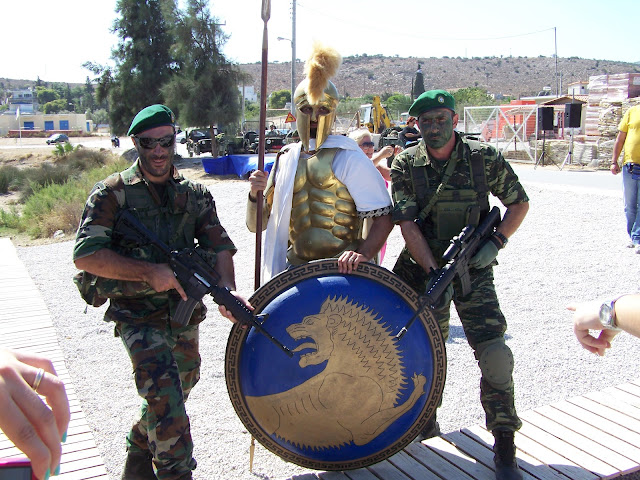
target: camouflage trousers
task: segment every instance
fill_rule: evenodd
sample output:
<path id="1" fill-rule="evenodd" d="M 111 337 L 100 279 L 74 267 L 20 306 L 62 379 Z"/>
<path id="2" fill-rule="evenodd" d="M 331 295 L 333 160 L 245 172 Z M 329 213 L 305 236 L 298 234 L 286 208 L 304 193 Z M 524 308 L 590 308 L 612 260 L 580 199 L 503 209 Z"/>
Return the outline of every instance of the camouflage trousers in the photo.
<path id="1" fill-rule="evenodd" d="M 461 321 L 467 341 L 474 351 L 475 358 L 478 360 L 477 346 L 481 344 L 503 337 L 507 327 L 505 318 L 501 311 L 494 285 L 493 270 L 491 266 L 480 270 L 473 269 L 470 273 L 471 291 L 463 297 L 460 281 L 457 275 L 453 283 L 454 292 L 453 301 Z M 521 422 L 516 412 L 514 398 L 514 387 L 512 377 L 505 389 L 497 389 L 488 382 L 483 375 L 480 384 L 480 400 L 485 412 L 487 430 L 503 429 L 515 431 L 521 427 Z M 392 270 L 420 294 L 424 293 L 428 276 L 420 266 L 415 263 L 405 247 Z M 440 309 L 432 312 L 446 341 L 449 337 L 450 303 Z"/>
<path id="2" fill-rule="evenodd" d="M 178 478 L 194 469 L 196 464 L 192 456 L 193 450 L 189 419 L 185 409 L 185 403 L 191 390 L 199 380 L 200 363 L 198 326 L 189 326 L 167 330 L 154 328 L 147 326 L 116 322 L 116 332 L 121 338 L 131 360 L 138 394 L 143 398 L 139 419 L 132 427 L 127 437 L 127 447 L 129 451 L 151 452 L 157 477 L 161 480 L 170 480 Z"/>

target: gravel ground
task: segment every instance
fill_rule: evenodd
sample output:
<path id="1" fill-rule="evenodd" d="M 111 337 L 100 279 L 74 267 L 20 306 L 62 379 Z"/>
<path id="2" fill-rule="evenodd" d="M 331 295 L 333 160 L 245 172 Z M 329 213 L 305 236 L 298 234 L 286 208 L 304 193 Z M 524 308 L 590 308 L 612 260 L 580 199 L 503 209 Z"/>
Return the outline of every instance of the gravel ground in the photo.
<path id="1" fill-rule="evenodd" d="M 621 292 L 637 291 L 640 257 L 627 247 L 621 193 L 524 182 L 531 201 L 530 211 L 522 226 L 499 257 L 500 265 L 495 269 L 496 285 L 503 309 L 509 323 L 507 341 L 515 356 L 516 406 L 522 411 L 602 388 L 636 380 L 640 359 L 637 339 L 622 333 L 606 357 L 597 357 L 582 349 L 573 336 L 570 313 L 564 307 L 573 300 L 612 297 Z M 111 478 L 119 478 L 125 457 L 124 436 L 137 413 L 139 402 L 133 383 L 129 361 L 119 339 L 114 338 L 112 325 L 102 322 L 103 308 L 90 308 L 84 313 L 85 306 L 71 281 L 75 269 L 71 261 L 72 241 L 18 249 L 18 253 L 41 291 L 50 310 L 75 388 Z M 253 472 L 249 472 L 249 434 L 236 416 L 227 394 L 224 376 L 224 355 L 230 324 L 209 301 L 210 317 L 201 327 L 202 377 L 186 405 L 191 418 L 198 467 L 194 474 L 196 479 L 280 479 L 308 471 L 284 461 L 257 444 Z M 479 401 L 479 371 L 458 320 L 454 317 L 447 347 L 448 369 L 443 405 L 437 413 L 441 428 L 444 433 L 485 421 Z M 238 289 L 248 296 L 252 293 L 254 237 L 244 226 L 245 201 L 248 184 L 245 180 L 224 180 L 211 184 L 221 220 L 239 249 L 235 259 Z M 402 246 L 401 235 L 396 227 L 390 236 L 384 266 L 391 268 Z"/>

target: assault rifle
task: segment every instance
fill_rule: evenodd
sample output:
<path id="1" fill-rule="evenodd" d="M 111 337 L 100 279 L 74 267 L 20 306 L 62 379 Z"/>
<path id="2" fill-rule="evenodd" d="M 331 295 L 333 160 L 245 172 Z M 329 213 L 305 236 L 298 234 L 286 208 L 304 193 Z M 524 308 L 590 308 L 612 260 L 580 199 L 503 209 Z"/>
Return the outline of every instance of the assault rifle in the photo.
<path id="1" fill-rule="evenodd" d="M 421 302 L 413 316 L 397 334 L 395 339 L 400 340 L 426 306 L 433 307 L 457 275 L 460 280 L 463 296 L 471 291 L 469 265 L 469 261 L 484 243 L 494 232 L 501 219 L 499 208 L 493 207 L 482 223 L 476 227 L 469 225 L 463 228 L 460 234 L 452 239 L 442 258 L 447 263 L 444 267 L 434 272 L 424 294 L 420 298 Z"/>
<path id="2" fill-rule="evenodd" d="M 128 210 L 124 210 L 120 214 L 113 233 L 138 245 L 152 245 L 167 257 L 169 266 L 189 298 L 180 302 L 173 320 L 183 326 L 187 324 L 196 306 L 206 294 L 210 294 L 215 302 L 229 310 L 239 322 L 252 326 L 260 333 L 265 336 L 289 356 L 293 356 L 291 350 L 284 345 L 269 333 L 261 324 L 268 315 L 255 315 L 225 287 L 217 286 L 220 276 L 201 258 L 196 249 L 186 248 L 180 251 L 172 250 L 153 233 L 148 229 Z"/>

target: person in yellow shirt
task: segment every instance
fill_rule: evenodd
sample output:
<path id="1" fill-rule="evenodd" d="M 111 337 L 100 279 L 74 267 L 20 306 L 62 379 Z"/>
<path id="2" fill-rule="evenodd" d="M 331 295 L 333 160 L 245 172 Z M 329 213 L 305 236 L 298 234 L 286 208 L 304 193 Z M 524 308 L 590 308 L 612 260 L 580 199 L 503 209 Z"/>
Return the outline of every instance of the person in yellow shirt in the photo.
<path id="1" fill-rule="evenodd" d="M 623 177 L 623 187 L 624 207 L 627 223 L 627 231 L 631 240 L 628 246 L 636 249 L 636 253 L 640 254 L 640 209 L 639 205 L 640 199 L 640 105 L 635 105 L 625 113 L 618 127 L 619 132 L 615 141 L 612 156 L 611 171 L 615 176 L 622 171 Z M 618 159 L 624 147 L 623 167 L 619 166 Z"/>

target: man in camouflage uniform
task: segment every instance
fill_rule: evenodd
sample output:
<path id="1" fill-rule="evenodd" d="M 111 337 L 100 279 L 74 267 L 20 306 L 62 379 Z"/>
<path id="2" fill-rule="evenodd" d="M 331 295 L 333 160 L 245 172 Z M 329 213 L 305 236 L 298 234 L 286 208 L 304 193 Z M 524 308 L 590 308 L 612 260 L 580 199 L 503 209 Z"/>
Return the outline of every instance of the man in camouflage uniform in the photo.
<path id="1" fill-rule="evenodd" d="M 97 276 L 96 288 L 100 296 L 110 298 L 110 304 L 105 314 L 105 320 L 115 322 L 115 335 L 120 337 L 131 359 L 138 393 L 143 399 L 140 418 L 133 426 L 126 439 L 128 454 L 122 479 L 191 479 L 196 463 L 192 456 L 193 447 L 185 404 L 190 391 L 199 379 L 200 358 L 198 344 L 198 325 L 205 319 L 206 307 L 201 303 L 197 305 L 187 325 L 183 326 L 173 321 L 178 303 L 188 298 L 163 256 L 150 245 L 133 245 L 113 234 L 119 212 L 127 208 L 148 228 L 173 249 L 192 248 L 196 246 L 201 255 L 221 277 L 219 285 L 235 291 L 232 255 L 237 251 L 218 219 L 213 198 L 205 187 L 182 177 L 173 165 L 175 138 L 174 116 L 170 109 L 162 105 L 153 105 L 140 111 L 133 120 L 128 132 L 140 157 L 131 167 L 96 184 L 88 199 L 78 231 L 73 256 L 76 267 Z M 222 306 L 220 312 L 231 318 Z"/>
<path id="2" fill-rule="evenodd" d="M 450 303 L 453 298 L 467 338 L 481 369 L 481 402 L 485 410 L 487 429 L 493 432 L 496 441 L 494 447 L 497 479 L 522 479 L 515 457 L 514 433 L 522 426 L 515 409 L 512 375 L 513 356 L 504 339 L 506 321 L 500 309 L 494 286 L 492 267 L 500 249 L 506 247 L 507 239 L 517 230 L 528 210 L 528 198 L 511 167 L 492 146 L 461 137 L 454 129 L 458 121 L 453 97 L 444 90 L 432 90 L 422 94 L 411 106 L 409 114 L 417 117 L 422 139 L 419 144 L 406 149 L 394 159 L 391 172 L 394 207 L 392 218 L 400 226 L 406 244 L 393 270 L 419 292 L 423 293 L 432 271 L 444 266 L 442 256 L 452 238 L 467 224 L 478 225 L 489 211 L 488 192 L 494 195 L 508 208 L 497 229 L 470 261 L 471 292 L 463 296 L 459 279 L 455 279 L 449 294 L 433 312 L 446 340 L 449 332 Z M 424 433 L 423 438 L 440 432 L 433 418 Z"/>

